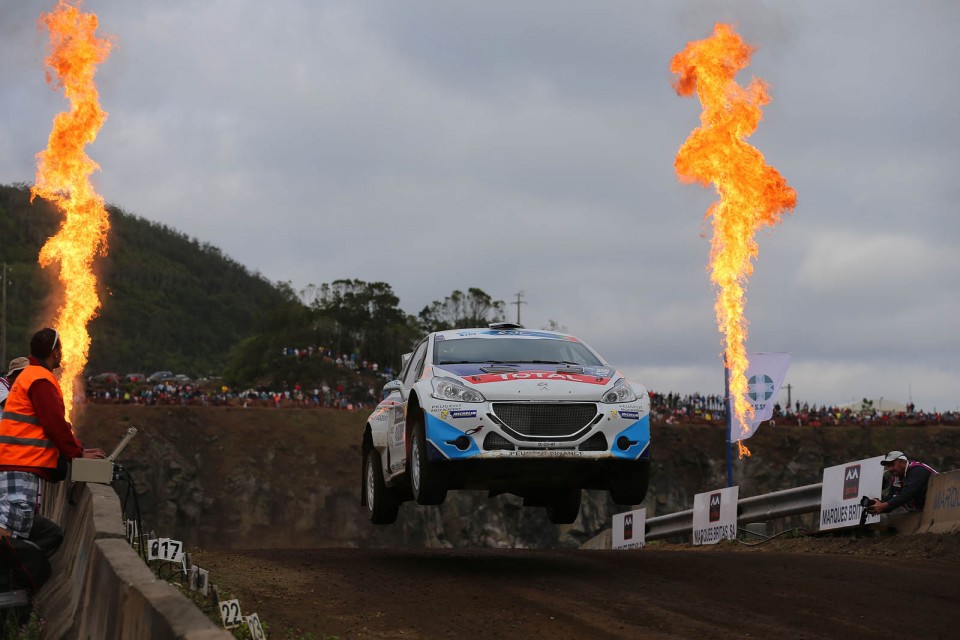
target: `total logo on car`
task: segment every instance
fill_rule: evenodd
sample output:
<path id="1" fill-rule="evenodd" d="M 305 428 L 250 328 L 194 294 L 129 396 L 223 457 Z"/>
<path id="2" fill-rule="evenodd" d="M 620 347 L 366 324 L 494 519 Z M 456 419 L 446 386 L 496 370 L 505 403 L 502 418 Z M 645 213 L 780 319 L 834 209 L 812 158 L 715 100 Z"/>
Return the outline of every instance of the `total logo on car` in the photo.
<path id="1" fill-rule="evenodd" d="M 607 489 L 617 504 L 636 505 L 646 497 L 649 473 L 649 396 L 644 386 L 631 383 L 584 343 L 572 336 L 556 332 L 527 330 L 517 324 L 499 323 L 484 329 L 458 329 L 431 333 L 422 339 L 411 354 L 406 354 L 399 378 L 384 386 L 385 398 L 368 418 L 362 442 L 363 468 L 362 500 L 374 524 L 394 523 L 401 503 L 412 499 L 423 505 L 442 503 L 450 489 L 483 489 L 495 494 L 510 493 L 522 497 L 525 506 L 545 507 L 552 523 L 573 523 L 579 514 L 582 489 Z"/>

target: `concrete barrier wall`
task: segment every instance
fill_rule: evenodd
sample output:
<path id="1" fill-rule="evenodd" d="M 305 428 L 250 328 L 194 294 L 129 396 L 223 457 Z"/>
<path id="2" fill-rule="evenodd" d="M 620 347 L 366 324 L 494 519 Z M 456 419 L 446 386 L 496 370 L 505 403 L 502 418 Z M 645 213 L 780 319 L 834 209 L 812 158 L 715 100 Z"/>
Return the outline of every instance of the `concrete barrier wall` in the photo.
<path id="1" fill-rule="evenodd" d="M 119 498 L 110 485 L 61 483 L 54 485 L 44 483 L 43 513 L 64 529 L 64 543 L 52 560 L 53 576 L 34 598 L 35 605 L 46 622 L 43 637 L 57 639 L 149 639 L 224 640 L 234 637 L 213 623 L 175 587 L 158 579 L 126 541 Z"/>
<path id="2" fill-rule="evenodd" d="M 930 478 L 925 500 L 923 515 L 917 530 L 918 533 L 944 533 L 960 531 L 960 471 L 953 471 L 936 475 Z"/>

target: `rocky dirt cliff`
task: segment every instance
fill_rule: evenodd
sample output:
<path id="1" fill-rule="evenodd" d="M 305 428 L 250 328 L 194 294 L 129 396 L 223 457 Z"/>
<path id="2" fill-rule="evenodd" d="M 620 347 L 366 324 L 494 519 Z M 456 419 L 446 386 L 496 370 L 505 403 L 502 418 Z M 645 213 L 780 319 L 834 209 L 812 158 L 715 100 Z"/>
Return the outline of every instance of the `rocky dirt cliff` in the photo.
<path id="1" fill-rule="evenodd" d="M 521 507 L 519 498 L 508 496 L 489 498 L 482 492 L 451 492 L 445 504 L 434 508 L 405 503 L 396 524 L 384 527 L 370 525 L 359 502 L 361 473 L 360 444 L 366 413 L 316 410 L 204 407 L 153 407 L 91 404 L 77 421 L 79 435 L 86 445 L 111 450 L 131 424 L 140 431 L 118 460 L 132 474 L 146 531 L 182 540 L 191 548 L 222 549 L 414 546 L 444 547 L 575 547 L 609 526 L 611 514 L 623 509 L 611 503 L 604 492 L 586 492 L 580 518 L 571 526 L 551 525 L 542 509 Z M 822 468 L 899 449 L 942 470 L 960 469 L 960 427 L 811 427 L 779 426 L 762 428 L 749 442 L 753 457 L 735 462 L 735 481 L 742 497 L 819 482 Z M 691 508 L 694 494 L 726 485 L 724 430 L 721 425 L 654 425 L 652 432 L 652 479 L 646 505 L 648 517 Z M 118 493 L 130 514 L 134 506 L 123 482 L 117 482 Z"/>

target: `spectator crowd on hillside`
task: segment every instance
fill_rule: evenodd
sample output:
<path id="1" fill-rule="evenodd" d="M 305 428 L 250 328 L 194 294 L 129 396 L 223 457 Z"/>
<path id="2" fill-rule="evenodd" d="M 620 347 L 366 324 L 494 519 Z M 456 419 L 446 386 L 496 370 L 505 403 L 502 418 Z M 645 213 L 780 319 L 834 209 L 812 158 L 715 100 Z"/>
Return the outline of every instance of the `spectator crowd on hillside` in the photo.
<path id="1" fill-rule="evenodd" d="M 343 410 L 370 410 L 380 401 L 382 383 L 395 378 L 393 368 L 321 347 L 308 346 L 304 348 L 281 348 L 281 357 L 303 359 L 316 357 L 345 371 L 335 382 L 322 381 L 318 383 L 283 385 L 279 388 L 264 387 L 239 389 L 216 383 L 196 384 L 167 380 L 157 383 L 122 384 L 112 379 L 109 384 L 93 384 L 87 387 L 86 402 L 150 405 L 239 406 L 243 407 L 258 406 L 282 408 L 333 408 Z M 785 424 L 818 427 L 879 424 L 960 425 L 960 411 L 941 412 L 917 410 L 913 403 L 906 405 L 906 410 L 894 413 L 856 410 L 834 406 L 819 406 L 797 401 L 791 405 L 776 404 L 770 426 Z M 649 391 L 651 422 L 661 424 L 698 423 L 725 425 L 726 411 L 723 395 L 664 393 Z"/>
<path id="2" fill-rule="evenodd" d="M 318 385 L 308 389 L 299 384 L 281 389 L 255 388 L 237 389 L 222 385 L 212 388 L 205 388 L 190 384 L 161 383 L 154 385 L 143 385 L 132 388 L 128 385 L 124 387 L 117 385 L 87 389 L 86 402 L 146 405 L 235 406 L 245 407 L 260 406 L 282 408 L 332 408 L 344 410 L 371 409 L 379 402 L 377 389 L 361 382 L 329 384 L 325 381 Z"/>
<path id="3" fill-rule="evenodd" d="M 392 379 L 393 371 L 390 366 L 381 367 L 378 363 L 365 360 L 358 360 L 355 354 L 338 354 L 331 350 L 321 347 L 309 346 L 305 348 L 282 348 L 281 356 L 301 359 L 320 357 L 325 362 L 354 371 L 365 371 L 382 376 L 387 380 Z"/>
<path id="4" fill-rule="evenodd" d="M 960 425 L 960 411 L 932 412 L 919 410 L 910 402 L 904 411 L 893 413 L 870 411 L 861 411 L 833 406 L 819 406 L 797 401 L 792 406 L 776 404 L 770 425 L 786 424 L 817 427 L 851 425 L 890 424 L 913 424 L 922 425 L 937 424 Z M 671 424 L 696 422 L 725 424 L 726 414 L 723 396 L 694 394 L 684 396 L 674 393 L 663 394 L 651 391 L 651 422 Z"/>
<path id="5" fill-rule="evenodd" d="M 380 383 L 357 376 L 348 376 L 333 383 L 323 381 L 315 385 L 294 384 L 274 389 L 264 387 L 239 389 L 220 384 L 211 385 L 177 384 L 166 382 L 155 384 L 123 385 L 117 384 L 88 387 L 86 395 L 86 402 L 168 406 L 173 405 L 296 408 L 331 408 L 343 410 L 368 410 L 376 406 L 381 397 Z M 845 408 L 811 405 L 797 401 L 792 407 L 775 406 L 770 426 L 780 424 L 819 427 L 879 424 L 960 425 L 960 412 L 930 412 L 919 410 L 910 403 L 905 411 L 896 413 L 862 412 Z M 725 425 L 724 397 L 717 395 L 662 393 L 650 391 L 651 421 L 660 424 L 698 423 Z M 365 367 L 368 372 L 377 372 L 376 380 L 392 380 L 392 371 L 360 362 L 357 368 Z"/>

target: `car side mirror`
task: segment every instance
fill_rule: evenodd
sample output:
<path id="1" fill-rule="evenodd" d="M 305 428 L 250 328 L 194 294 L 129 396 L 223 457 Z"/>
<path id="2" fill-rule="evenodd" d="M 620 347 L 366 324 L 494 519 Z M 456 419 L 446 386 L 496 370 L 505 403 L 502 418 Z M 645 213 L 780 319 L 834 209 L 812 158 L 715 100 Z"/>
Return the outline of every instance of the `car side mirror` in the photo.
<path id="1" fill-rule="evenodd" d="M 402 387 L 402 384 L 400 380 L 392 380 L 384 385 L 383 390 L 383 396 L 386 397 L 391 393 L 400 391 Z"/>

